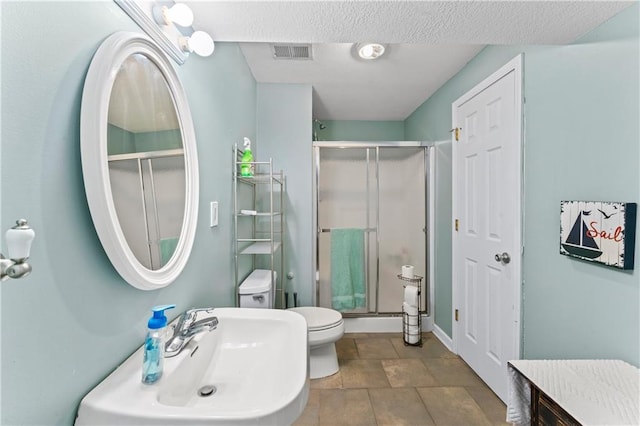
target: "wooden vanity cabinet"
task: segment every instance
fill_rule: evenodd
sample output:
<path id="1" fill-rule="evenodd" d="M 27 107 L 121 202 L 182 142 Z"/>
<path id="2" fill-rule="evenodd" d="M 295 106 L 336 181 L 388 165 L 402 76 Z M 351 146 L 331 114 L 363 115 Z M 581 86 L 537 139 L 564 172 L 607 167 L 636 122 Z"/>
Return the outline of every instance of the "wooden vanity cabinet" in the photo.
<path id="1" fill-rule="evenodd" d="M 530 383 L 531 389 L 531 426 L 577 426 L 581 424 L 570 415 L 557 403 L 534 385 L 535 384 Z"/>

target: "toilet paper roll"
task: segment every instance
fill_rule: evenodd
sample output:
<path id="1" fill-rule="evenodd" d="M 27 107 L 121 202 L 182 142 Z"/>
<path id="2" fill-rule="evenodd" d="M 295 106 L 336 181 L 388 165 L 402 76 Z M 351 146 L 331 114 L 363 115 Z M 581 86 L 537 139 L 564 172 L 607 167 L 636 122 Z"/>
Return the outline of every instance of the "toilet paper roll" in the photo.
<path id="1" fill-rule="evenodd" d="M 417 308 L 418 304 L 418 288 L 412 285 L 407 285 L 404 290 L 404 302 L 412 306 Z"/>
<path id="2" fill-rule="evenodd" d="M 405 339 L 408 343 L 413 344 L 419 343 L 418 342 L 419 338 L 419 334 L 418 327 L 416 326 L 409 326 L 409 330 L 407 335 Z"/>
<path id="3" fill-rule="evenodd" d="M 402 276 L 405 278 L 413 279 L 414 277 L 414 266 L 412 265 L 403 265 L 402 268 Z"/>
<path id="4" fill-rule="evenodd" d="M 413 306 L 410 305 L 405 302 L 404 304 L 403 302 L 403 312 L 407 314 L 406 316 L 405 314 L 405 323 L 412 326 L 417 326 L 418 324 L 418 311 L 417 307 Z"/>
<path id="5" fill-rule="evenodd" d="M 403 303 L 403 310 L 404 314 L 403 329 L 404 339 L 407 343 L 412 344 L 418 343 L 420 335 L 420 330 L 418 324 L 418 311 L 417 307 L 406 304 L 408 303 Z"/>

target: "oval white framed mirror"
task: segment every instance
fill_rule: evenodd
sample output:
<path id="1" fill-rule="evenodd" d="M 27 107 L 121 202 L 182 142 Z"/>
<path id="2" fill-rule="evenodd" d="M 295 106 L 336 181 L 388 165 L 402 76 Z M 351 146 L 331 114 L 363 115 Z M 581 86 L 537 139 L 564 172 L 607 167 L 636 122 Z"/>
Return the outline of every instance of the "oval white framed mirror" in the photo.
<path id="1" fill-rule="evenodd" d="M 131 285 L 144 291 L 162 288 L 173 282 L 183 270 L 188 260 L 195 236 L 198 206 L 198 164 L 195 134 L 190 111 L 184 90 L 174 69 L 164 53 L 145 35 L 129 32 L 117 32 L 106 39 L 97 50 L 91 62 L 84 85 L 81 110 L 81 159 L 86 196 L 94 225 L 105 252 L 116 270 Z"/>

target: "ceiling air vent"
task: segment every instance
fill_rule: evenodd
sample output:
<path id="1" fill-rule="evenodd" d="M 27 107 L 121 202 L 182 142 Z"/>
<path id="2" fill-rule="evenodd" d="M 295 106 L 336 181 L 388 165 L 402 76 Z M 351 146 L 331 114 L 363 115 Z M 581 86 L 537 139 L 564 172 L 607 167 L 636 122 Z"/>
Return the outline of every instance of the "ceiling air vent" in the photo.
<path id="1" fill-rule="evenodd" d="M 274 59 L 299 60 L 308 60 L 312 59 L 312 49 L 311 44 L 272 44 L 271 46 Z"/>

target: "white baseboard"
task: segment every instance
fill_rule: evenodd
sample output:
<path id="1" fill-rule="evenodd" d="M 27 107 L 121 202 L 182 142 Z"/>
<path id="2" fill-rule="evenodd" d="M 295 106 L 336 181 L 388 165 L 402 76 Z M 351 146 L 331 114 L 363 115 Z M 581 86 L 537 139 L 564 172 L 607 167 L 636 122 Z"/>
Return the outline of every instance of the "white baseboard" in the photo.
<path id="1" fill-rule="evenodd" d="M 396 316 L 394 317 L 366 317 L 346 318 L 344 319 L 345 329 L 345 333 L 402 333 L 402 316 Z M 432 317 L 422 315 L 422 332 L 431 332 L 434 326 Z"/>
<path id="2" fill-rule="evenodd" d="M 453 349 L 453 342 L 451 338 L 439 327 L 435 324 L 433 324 L 433 328 L 432 331 L 433 333 L 450 352 L 456 353 Z"/>

